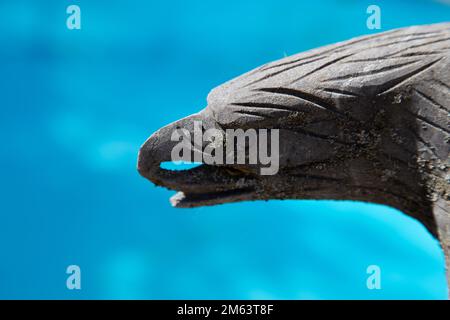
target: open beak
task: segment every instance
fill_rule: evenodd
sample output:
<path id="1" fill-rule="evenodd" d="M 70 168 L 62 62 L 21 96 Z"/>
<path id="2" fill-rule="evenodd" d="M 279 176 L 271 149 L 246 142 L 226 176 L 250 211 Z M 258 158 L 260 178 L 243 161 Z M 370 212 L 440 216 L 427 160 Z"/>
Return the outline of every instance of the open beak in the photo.
<path id="1" fill-rule="evenodd" d="M 173 206 L 178 207 L 191 207 L 204 206 L 246 200 L 254 200 L 259 198 L 257 188 L 257 178 L 252 174 L 229 165 L 211 165 L 203 164 L 192 169 L 174 171 L 161 168 L 160 164 L 163 162 L 172 161 L 171 156 L 172 150 L 180 141 L 172 141 L 172 133 L 178 129 L 185 129 L 194 135 L 194 122 L 199 121 L 203 124 L 203 129 L 215 128 L 220 129 L 212 118 L 204 111 L 174 122 L 160 129 L 150 136 L 140 149 L 138 159 L 138 170 L 141 175 L 156 184 L 178 192 L 170 199 Z M 197 146 L 193 146 L 194 150 L 203 150 Z"/>

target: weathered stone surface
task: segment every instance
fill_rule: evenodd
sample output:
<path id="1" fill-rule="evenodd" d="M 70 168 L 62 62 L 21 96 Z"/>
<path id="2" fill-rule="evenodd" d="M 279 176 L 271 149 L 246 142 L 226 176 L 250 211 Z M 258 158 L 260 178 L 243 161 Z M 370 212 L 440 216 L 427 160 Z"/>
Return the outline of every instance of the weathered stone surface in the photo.
<path id="1" fill-rule="evenodd" d="M 450 160 L 450 23 L 433 25 L 416 26 L 358 38 L 302 53 L 264 65 L 216 88 L 209 94 L 207 107 L 200 112 L 169 125 L 154 133 L 141 148 L 138 164 L 139 173 L 158 185 L 180 191 L 171 201 L 178 207 L 191 207 L 246 200 L 269 199 L 343 199 L 374 202 L 392 206 L 421 221 L 433 235 L 438 236 L 450 266 Z M 177 143 L 170 140 L 173 129 L 180 127 L 192 132 L 193 120 L 202 120 L 206 128 L 224 130 L 228 128 L 280 128 L 280 171 L 274 176 L 260 176 L 252 165 L 201 166 L 192 170 L 175 172 L 160 169 L 159 162 L 170 161 L 171 148 Z"/>

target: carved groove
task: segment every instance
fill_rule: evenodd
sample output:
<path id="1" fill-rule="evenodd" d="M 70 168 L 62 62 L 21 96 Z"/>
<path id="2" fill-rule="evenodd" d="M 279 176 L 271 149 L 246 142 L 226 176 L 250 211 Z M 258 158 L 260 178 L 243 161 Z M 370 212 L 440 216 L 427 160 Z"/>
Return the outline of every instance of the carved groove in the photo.
<path id="1" fill-rule="evenodd" d="M 343 56 L 326 63 L 311 71 L 301 76 L 290 82 L 290 84 L 292 84 L 313 74 L 323 69 L 340 61 L 348 57 L 353 55 L 354 54 L 350 54 Z"/>
<path id="2" fill-rule="evenodd" d="M 236 106 L 247 107 L 261 109 L 267 110 L 268 109 L 283 111 L 291 113 L 294 111 L 300 111 L 299 109 L 294 107 L 292 108 L 288 108 L 288 106 L 284 105 L 275 104 L 269 103 L 246 102 L 241 102 L 243 103 L 233 103 L 230 105 Z M 244 111 L 247 112 L 247 110 Z"/>
<path id="3" fill-rule="evenodd" d="M 412 112 L 412 111 L 406 109 L 404 110 L 413 116 L 417 119 L 423 122 L 436 129 L 444 132 L 448 134 L 450 134 L 450 130 L 447 129 L 420 115 Z"/>
<path id="4" fill-rule="evenodd" d="M 311 60 L 303 62 L 290 66 L 287 68 L 268 74 L 264 76 L 245 85 L 244 87 L 246 87 L 250 86 L 254 84 L 270 78 L 277 75 L 288 71 L 295 68 L 317 61 L 327 58 L 326 55 L 325 57 L 321 57 Z"/>
<path id="5" fill-rule="evenodd" d="M 339 94 L 339 95 L 352 97 L 357 98 L 361 96 L 353 92 L 347 90 L 335 88 L 321 88 L 322 91 L 335 94 Z"/>
<path id="6" fill-rule="evenodd" d="M 270 66 L 270 65 L 262 69 L 261 70 L 261 71 L 265 71 L 283 66 L 289 65 L 293 64 L 297 62 L 306 62 L 304 63 L 312 62 L 327 58 L 329 56 L 323 56 L 323 54 L 317 54 L 315 55 L 310 56 L 302 58 L 301 58 L 286 62 L 275 65 Z M 311 60 L 305 61 L 304 60 L 310 59 L 312 58 L 316 58 Z M 288 69 L 283 69 L 286 70 Z"/>
<path id="7" fill-rule="evenodd" d="M 437 108 L 442 111 L 446 112 L 446 113 L 450 112 L 450 110 L 445 108 L 445 107 L 434 100 L 434 99 L 420 91 L 416 89 L 413 89 L 414 92 L 420 97 L 431 105 Z"/>
<path id="8" fill-rule="evenodd" d="M 377 95 L 380 96 L 392 90 L 414 77 L 422 73 L 433 66 L 435 64 L 441 60 L 443 58 L 440 58 L 436 60 L 406 74 L 388 81 L 381 85 L 379 87 Z"/>
<path id="9" fill-rule="evenodd" d="M 387 72 L 401 68 L 418 62 L 420 60 L 416 60 L 408 62 L 402 63 L 396 65 L 392 65 L 380 68 L 380 69 L 362 72 L 333 77 L 321 81 L 326 82 L 340 80 L 344 80 L 352 78 L 352 79 L 360 77 L 368 76 L 368 75 L 372 76 L 382 73 L 380 74 Z"/>
<path id="10" fill-rule="evenodd" d="M 258 91 L 268 92 L 278 94 L 282 94 L 292 96 L 298 98 L 311 104 L 319 108 L 342 116 L 348 118 L 348 115 L 345 114 L 326 102 L 322 99 L 312 94 L 301 91 L 297 89 L 283 88 L 262 88 Z"/>

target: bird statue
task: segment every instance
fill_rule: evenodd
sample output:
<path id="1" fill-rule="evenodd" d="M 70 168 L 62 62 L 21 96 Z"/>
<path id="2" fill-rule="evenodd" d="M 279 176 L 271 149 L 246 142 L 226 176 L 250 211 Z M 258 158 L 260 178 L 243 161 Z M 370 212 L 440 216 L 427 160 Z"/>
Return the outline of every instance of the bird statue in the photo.
<path id="1" fill-rule="evenodd" d="M 155 184 L 179 192 L 170 199 L 174 207 L 195 207 L 241 201 L 279 199 L 320 199 L 364 201 L 391 206 L 418 220 L 439 240 L 446 258 L 447 280 L 450 287 L 450 79 L 450 22 L 430 25 L 414 26 L 356 38 L 294 55 L 266 64 L 229 81 L 214 89 L 208 95 L 206 108 L 197 113 L 165 126 L 150 136 L 140 149 L 138 160 L 138 172 Z M 258 138 L 265 130 L 277 130 L 277 145 L 271 140 L 273 151 L 278 151 L 277 170 L 271 174 L 262 174 L 261 170 L 267 163 L 244 161 L 208 162 L 188 170 L 169 170 L 161 168 L 161 163 L 173 160 L 173 151 L 179 142 L 173 135 L 178 130 L 193 135 L 199 123 L 201 132 L 211 130 L 224 133 L 231 129 L 253 130 Z M 192 143 L 193 153 L 202 154 L 207 141 Z M 238 142 L 224 135 L 223 140 L 215 139 L 217 144 L 230 146 Z M 249 138 L 246 150 L 256 141 Z M 248 154 L 244 160 L 251 160 Z"/>

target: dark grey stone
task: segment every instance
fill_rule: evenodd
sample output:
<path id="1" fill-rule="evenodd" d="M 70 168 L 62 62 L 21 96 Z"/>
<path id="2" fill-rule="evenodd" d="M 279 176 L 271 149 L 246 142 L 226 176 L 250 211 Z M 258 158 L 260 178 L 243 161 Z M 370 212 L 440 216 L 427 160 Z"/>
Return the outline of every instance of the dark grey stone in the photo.
<path id="1" fill-rule="evenodd" d="M 421 221 L 431 233 L 439 238 L 449 267 L 450 263 L 450 159 L 450 22 L 432 25 L 410 27 L 358 38 L 302 53 L 269 63 L 215 88 L 208 96 L 208 105 L 204 110 L 160 129 L 147 140 L 140 150 L 138 165 L 139 172 L 157 185 L 180 191 L 172 200 L 173 205 L 180 207 L 194 207 L 246 200 L 291 199 L 340 199 L 372 202 L 392 206 Z M 262 176 L 258 172 L 259 165 L 205 165 L 186 171 L 168 171 L 159 168 L 160 161 L 169 161 L 172 148 L 177 143 L 170 140 L 174 128 L 181 127 L 192 132 L 193 120 L 202 120 L 205 127 L 223 130 L 230 128 L 276 128 L 280 130 L 280 170 L 275 176 Z"/>

